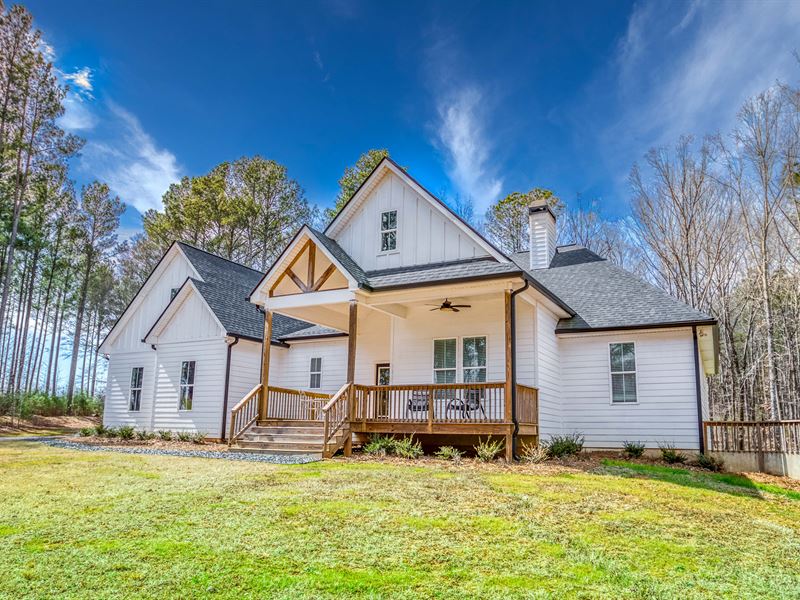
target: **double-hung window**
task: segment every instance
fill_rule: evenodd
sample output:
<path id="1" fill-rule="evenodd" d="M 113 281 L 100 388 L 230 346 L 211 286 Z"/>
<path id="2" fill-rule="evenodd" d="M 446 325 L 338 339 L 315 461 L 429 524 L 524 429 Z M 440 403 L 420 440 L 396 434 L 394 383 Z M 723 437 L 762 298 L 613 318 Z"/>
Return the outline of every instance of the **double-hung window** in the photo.
<path id="1" fill-rule="evenodd" d="M 143 379 L 143 367 L 134 367 L 131 372 L 129 400 L 129 411 L 134 412 L 140 411 Z"/>
<path id="2" fill-rule="evenodd" d="M 397 249 L 397 210 L 386 211 L 381 213 L 380 233 L 381 243 L 381 252 L 389 252 Z"/>
<path id="3" fill-rule="evenodd" d="M 457 376 L 457 338 L 434 339 L 434 363 L 433 367 L 434 373 L 434 383 L 455 383 Z"/>
<path id="4" fill-rule="evenodd" d="M 486 354 L 486 337 L 481 336 L 479 337 L 466 337 L 462 338 L 462 358 L 463 380 L 466 383 L 479 382 L 486 382 L 487 361 Z"/>
<path id="5" fill-rule="evenodd" d="M 310 360 L 310 375 L 309 388 L 313 389 L 317 389 L 321 388 L 322 366 L 322 357 L 312 357 Z"/>
<path id="6" fill-rule="evenodd" d="M 609 344 L 610 351 L 611 403 L 637 403 L 637 395 L 635 349 L 633 341 L 625 343 L 613 343 Z"/>
<path id="7" fill-rule="evenodd" d="M 179 410 L 186 411 L 192 410 L 194 382 L 195 382 L 195 361 L 182 361 L 180 380 L 179 405 Z"/>

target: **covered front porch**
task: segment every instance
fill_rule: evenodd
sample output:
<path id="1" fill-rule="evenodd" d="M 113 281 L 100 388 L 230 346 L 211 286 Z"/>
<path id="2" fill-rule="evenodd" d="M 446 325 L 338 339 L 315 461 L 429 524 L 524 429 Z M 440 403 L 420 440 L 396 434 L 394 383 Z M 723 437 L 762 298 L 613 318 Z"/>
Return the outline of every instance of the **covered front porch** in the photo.
<path id="1" fill-rule="evenodd" d="M 261 383 L 233 411 L 230 436 L 233 441 L 253 423 L 320 422 L 324 425 L 325 456 L 342 447 L 347 455 L 353 442 L 373 433 L 447 437 L 454 446 L 458 436 L 504 436 L 509 460 L 513 453 L 512 436 L 538 437 L 538 393 L 531 376 L 518 378 L 515 372 L 515 340 L 512 334 L 515 304 L 524 303 L 531 311 L 537 300 L 516 272 L 456 281 L 451 277 L 421 285 L 404 285 L 402 271 L 370 274 L 371 282 L 381 281 L 381 287 L 361 285 L 309 236 L 287 253 L 282 267 L 268 274 L 250 299 L 264 308 L 264 341 L 273 339 L 273 313 L 315 324 L 319 329 L 304 337 L 285 338 L 286 348 L 264 343 Z M 526 324 L 527 348 L 531 348 L 533 325 L 531 316 Z M 469 263 L 461 267 L 469 274 Z"/>

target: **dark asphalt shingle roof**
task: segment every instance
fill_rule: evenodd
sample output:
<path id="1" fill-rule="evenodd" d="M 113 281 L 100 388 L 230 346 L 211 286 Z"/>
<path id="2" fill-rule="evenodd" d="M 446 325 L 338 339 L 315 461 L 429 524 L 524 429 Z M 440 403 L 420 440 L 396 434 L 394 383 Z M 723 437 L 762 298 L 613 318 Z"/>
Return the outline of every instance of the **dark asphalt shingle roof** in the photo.
<path id="1" fill-rule="evenodd" d="M 356 280 L 358 284 L 362 286 L 367 284 L 367 276 L 363 270 L 341 247 L 338 243 L 321 232 L 310 227 L 309 230 L 314 234 L 330 253 L 352 276 Z"/>
<path id="2" fill-rule="evenodd" d="M 490 277 L 494 275 L 521 274 L 521 269 L 515 263 L 501 263 L 492 258 L 482 258 L 389 269 L 370 271 L 366 273 L 368 287 L 374 290 L 382 290 L 405 286 L 427 284 L 470 278 Z"/>
<path id="3" fill-rule="evenodd" d="M 193 278 L 192 281 L 228 334 L 259 340 L 263 337 L 264 318 L 256 306 L 245 299 L 262 276 L 260 272 L 209 253 L 182 242 L 177 242 L 202 279 L 202 281 Z M 313 324 L 275 313 L 272 325 L 272 341 L 278 341 L 296 331 L 309 328 Z"/>
<path id="4" fill-rule="evenodd" d="M 557 331 L 563 332 L 659 325 L 713 322 L 711 317 L 674 298 L 660 289 L 580 246 L 558 248 L 548 269 L 529 270 L 529 252 L 516 253 L 510 257 L 536 280 L 561 299 L 575 311 L 576 316 L 558 321 Z"/>

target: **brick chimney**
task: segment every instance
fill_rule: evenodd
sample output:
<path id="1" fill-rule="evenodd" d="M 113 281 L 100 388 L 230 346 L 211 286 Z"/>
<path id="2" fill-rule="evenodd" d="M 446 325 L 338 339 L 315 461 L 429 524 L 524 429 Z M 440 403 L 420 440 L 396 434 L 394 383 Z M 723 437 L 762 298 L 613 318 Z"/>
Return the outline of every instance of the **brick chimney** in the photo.
<path id="1" fill-rule="evenodd" d="M 556 248 L 556 216 L 545 199 L 537 199 L 530 204 L 529 210 L 530 254 L 530 269 L 536 269 L 548 268 Z"/>

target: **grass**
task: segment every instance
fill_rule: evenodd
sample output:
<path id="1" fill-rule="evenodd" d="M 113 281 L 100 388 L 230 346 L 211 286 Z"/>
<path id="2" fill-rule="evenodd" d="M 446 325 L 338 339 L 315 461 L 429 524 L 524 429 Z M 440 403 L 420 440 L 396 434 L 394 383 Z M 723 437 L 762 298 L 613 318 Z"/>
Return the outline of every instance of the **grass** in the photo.
<path id="1" fill-rule="evenodd" d="M 450 463 L 394 464 L 340 460 L 293 466 L 215 460 L 66 451 L 31 443 L 6 442 L 0 448 L 0 597 L 363 598 L 545 598 L 552 597 L 613 598 L 798 597 L 800 593 L 800 503 L 791 496 L 719 476 L 610 460 L 594 473 L 552 469 L 454 466 Z"/>

